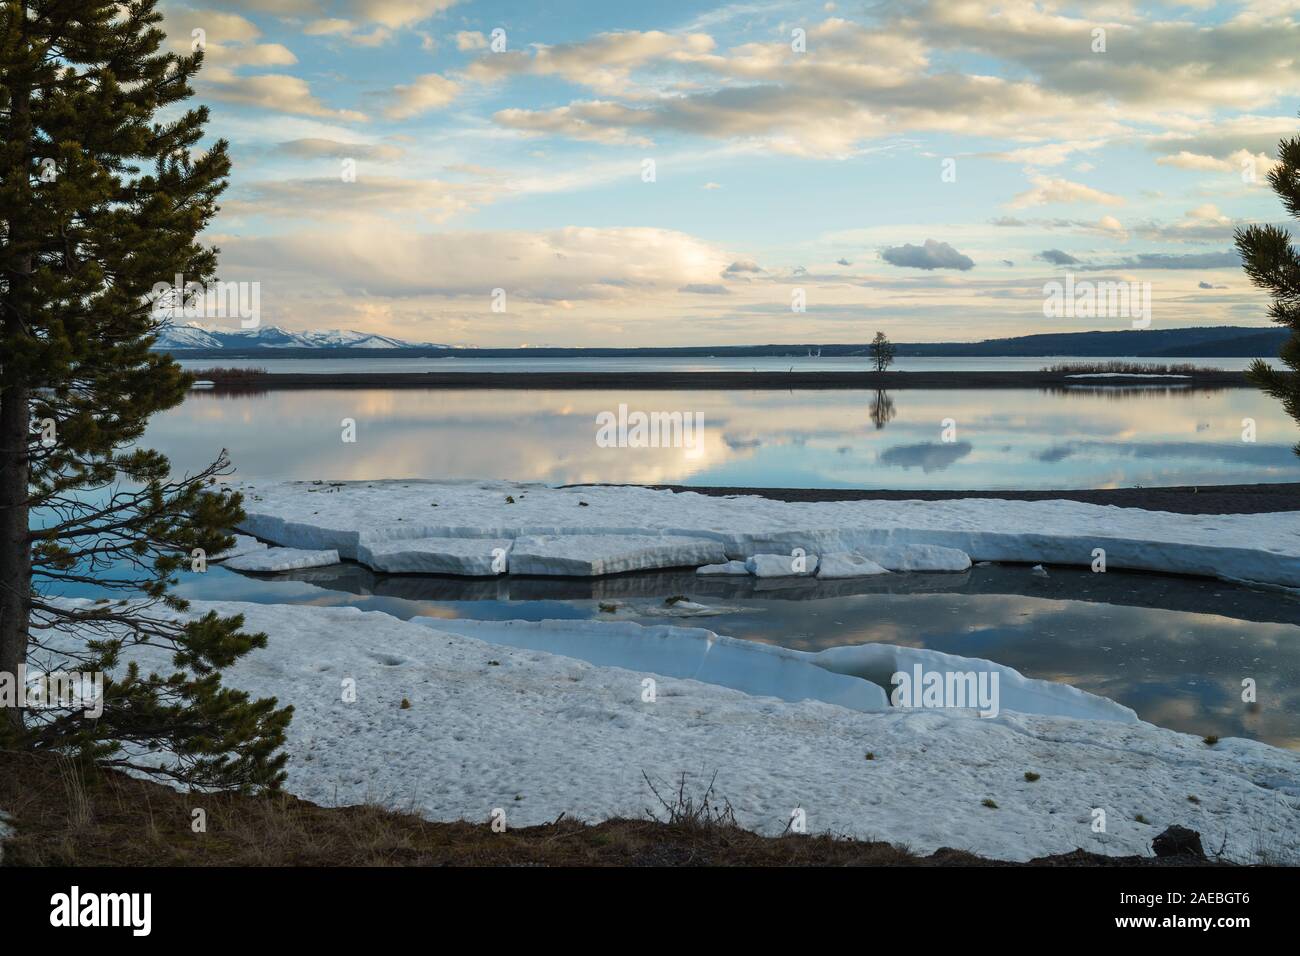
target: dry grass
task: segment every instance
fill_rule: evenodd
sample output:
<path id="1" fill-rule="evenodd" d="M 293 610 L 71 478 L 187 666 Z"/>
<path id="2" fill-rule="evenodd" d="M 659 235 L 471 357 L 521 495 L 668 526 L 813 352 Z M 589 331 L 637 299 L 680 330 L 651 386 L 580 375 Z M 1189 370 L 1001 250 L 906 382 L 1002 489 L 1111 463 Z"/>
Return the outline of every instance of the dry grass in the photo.
<path id="1" fill-rule="evenodd" d="M 494 832 L 489 822 L 430 822 L 411 814 L 368 805 L 327 809 L 286 794 L 259 796 L 182 793 L 157 784 L 59 758 L 0 751 L 0 804 L 16 832 L 4 847 L 4 866 L 519 866 L 833 866 L 1000 865 L 960 850 L 942 849 L 924 858 L 898 845 L 823 835 L 761 836 L 737 826 L 728 803 L 715 795 L 712 784 L 699 796 L 688 794 L 684 778 L 672 791 L 657 786 L 660 808 L 641 820 L 620 819 L 589 825 L 561 817 L 551 824 Z M 1144 865 L 1187 862 L 1146 857 L 1106 858 L 1079 851 L 1032 861 L 1045 866 Z M 202 832 L 195 827 L 196 811 L 202 811 Z"/>
<path id="2" fill-rule="evenodd" d="M 616 820 L 590 825 L 562 818 L 548 825 L 494 832 L 488 822 L 433 823 L 413 815 L 372 806 L 323 808 L 286 794 L 259 796 L 184 793 L 114 772 L 84 768 L 62 759 L 0 752 L 0 802 L 17 832 L 5 847 L 4 864 L 47 866 L 147 865 L 152 866 L 371 866 L 470 865 L 630 866 L 645 865 L 889 865 L 927 862 L 892 844 L 813 836 L 761 837 L 726 821 L 729 810 L 719 812 L 710 793 L 696 802 L 680 788 L 665 805 L 674 821 Z M 194 831 L 195 809 L 205 814 L 206 832 Z"/>

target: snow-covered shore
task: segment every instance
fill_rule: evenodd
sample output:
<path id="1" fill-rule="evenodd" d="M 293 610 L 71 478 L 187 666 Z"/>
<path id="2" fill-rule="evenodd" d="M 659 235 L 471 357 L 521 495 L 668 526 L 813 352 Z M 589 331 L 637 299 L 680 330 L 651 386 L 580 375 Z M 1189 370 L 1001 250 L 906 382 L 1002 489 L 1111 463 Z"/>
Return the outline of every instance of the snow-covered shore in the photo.
<path id="1" fill-rule="evenodd" d="M 873 560 L 871 550 L 903 545 L 933 545 L 960 550 L 975 560 L 1094 566 L 1103 552 L 1106 567 L 1187 574 L 1294 587 L 1300 586 L 1300 512 L 1229 515 L 1187 515 L 1059 500 L 958 499 L 937 501 L 860 501 L 786 502 L 752 496 L 717 497 L 628 486 L 557 487 L 500 481 L 448 482 L 397 480 L 362 482 L 259 482 L 243 484 L 247 517 L 241 530 L 290 548 L 330 550 L 380 571 L 479 574 L 509 573 L 592 575 L 631 570 L 713 564 L 765 554 L 860 552 Z"/>
<path id="2" fill-rule="evenodd" d="M 267 632 L 271 641 L 226 671 L 229 684 L 295 705 L 287 746 L 289 791 L 327 806 L 375 801 L 439 820 L 485 820 L 500 807 L 509 826 L 538 825 L 563 813 L 586 820 L 642 815 L 656 804 L 641 776 L 670 785 L 684 772 L 696 794 L 713 778 L 743 826 L 772 835 L 785 829 L 796 808 L 805 812 L 808 830 L 903 842 L 922 853 L 949 846 L 1016 861 L 1078 847 L 1109 854 L 1147 853 L 1150 839 L 1171 823 L 1193 827 L 1235 859 L 1252 859 L 1260 847 L 1285 859 L 1300 859 L 1300 754 L 1237 738 L 1209 747 L 1199 739 L 1122 717 L 1099 720 L 1003 713 L 991 720 L 952 710 L 866 712 L 817 700 L 787 701 L 647 670 L 592 665 L 574 658 L 487 642 L 452 631 L 473 629 L 464 622 L 404 622 L 385 614 L 348 608 L 195 602 L 194 612 L 244 613 L 249 628 Z M 765 667 L 807 666 L 806 657 L 769 649 L 749 654 L 754 688 L 760 691 Z M 841 691 L 849 678 L 814 667 Z M 1097 809 L 1105 811 L 1105 832 L 1094 831 Z M 646 678 L 655 679 L 654 701 L 645 700 Z M 743 658 L 745 642 L 731 642 L 730 653 Z"/>

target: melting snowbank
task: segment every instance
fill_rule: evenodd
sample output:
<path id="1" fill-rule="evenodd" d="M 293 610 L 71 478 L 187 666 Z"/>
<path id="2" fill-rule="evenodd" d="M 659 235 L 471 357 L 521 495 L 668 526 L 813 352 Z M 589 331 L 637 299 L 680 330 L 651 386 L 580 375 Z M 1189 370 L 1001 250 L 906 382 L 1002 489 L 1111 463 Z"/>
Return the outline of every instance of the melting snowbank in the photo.
<path id="1" fill-rule="evenodd" d="M 1137 723 L 1137 714 L 1128 707 L 1068 685 L 1028 678 L 1014 669 L 988 660 L 963 657 L 926 649 L 883 644 L 836 647 L 813 653 L 728 637 L 703 628 L 597 621 L 487 621 L 427 618 L 412 618 L 413 623 L 494 643 L 572 657 L 601 666 L 611 666 L 716 684 L 753 695 L 774 696 L 788 701 L 815 700 L 863 711 L 884 711 L 890 708 L 891 676 L 898 672 L 912 674 L 918 665 L 925 672 L 998 675 L 997 708 L 1024 713 Z"/>
<path id="2" fill-rule="evenodd" d="M 1300 587 L 1300 512 L 1241 515 L 1184 515 L 1065 501 L 966 499 L 935 501 L 885 501 L 783 502 L 752 496 L 715 497 L 628 486 L 565 488 L 507 482 L 376 481 L 323 484 L 288 482 L 245 484 L 246 531 L 288 547 L 337 550 L 341 556 L 366 563 L 366 551 L 395 542 L 432 538 L 480 540 L 485 555 L 503 539 L 546 537 L 555 549 L 557 536 L 582 535 L 612 553 L 582 556 L 530 552 L 529 573 L 605 573 L 598 568 L 621 564 L 642 568 L 716 564 L 724 558 L 741 561 L 759 553 L 789 554 L 797 547 L 812 555 L 904 545 L 933 545 L 957 549 L 978 560 L 1091 566 L 1103 550 L 1107 567 L 1171 572 Z M 402 570 L 420 570 L 417 549 Z"/>
<path id="3" fill-rule="evenodd" d="M 1247 740 L 1228 739 L 1211 748 L 1196 738 L 1140 723 L 1004 713 L 992 720 L 947 711 L 865 712 L 817 701 L 788 702 L 660 673 L 654 703 L 642 700 L 644 671 L 602 666 L 534 650 L 493 645 L 449 631 L 348 608 L 194 602 L 193 612 L 243 613 L 249 628 L 270 634 L 270 642 L 226 671 L 229 684 L 296 707 L 288 735 L 288 790 L 328 806 L 373 800 L 413 810 L 431 819 L 485 819 L 499 806 L 511 826 L 540 824 L 565 813 L 586 820 L 643 815 L 652 802 L 641 775 L 674 783 L 682 771 L 701 790 L 716 771 L 716 790 L 731 802 L 742 825 L 771 835 L 784 830 L 795 807 L 805 810 L 810 829 L 905 842 L 921 853 L 951 845 L 999 858 L 1021 859 L 1079 848 L 1113 854 L 1147 853 L 1150 839 L 1171 823 L 1190 826 L 1240 860 L 1262 845 L 1283 858 L 1300 859 L 1300 829 L 1296 825 L 1300 755 Z M 1106 811 L 1106 833 L 1092 832 L 1094 807 Z M 355 680 L 356 700 L 345 703 L 342 690 L 346 679 Z M 791 665 L 785 654 L 763 651 L 783 668 Z"/>
<path id="4" fill-rule="evenodd" d="M 808 657 L 811 661 L 828 670 L 864 679 L 889 689 L 892 675 L 901 672 L 911 675 L 919 667 L 925 672 L 945 674 L 986 673 L 998 675 L 998 704 L 1002 710 L 1045 716 L 1057 716 L 1131 723 L 1139 721 L 1135 711 L 1110 699 L 1086 692 L 1066 684 L 1026 677 L 1013 668 L 983 659 L 965 657 L 928 649 L 888 644 L 863 644 L 828 648 Z"/>
<path id="5" fill-rule="evenodd" d="M 736 689 L 751 695 L 779 698 L 788 701 L 817 700 L 863 711 L 881 711 L 890 707 L 884 691 L 877 684 L 818 667 L 803 652 L 722 636 L 705 629 L 666 625 L 646 626 L 631 622 L 549 620 L 541 622 L 416 618 L 410 622 L 488 642 L 575 658 L 600 666 L 623 668 L 657 676 L 689 679 Z"/>

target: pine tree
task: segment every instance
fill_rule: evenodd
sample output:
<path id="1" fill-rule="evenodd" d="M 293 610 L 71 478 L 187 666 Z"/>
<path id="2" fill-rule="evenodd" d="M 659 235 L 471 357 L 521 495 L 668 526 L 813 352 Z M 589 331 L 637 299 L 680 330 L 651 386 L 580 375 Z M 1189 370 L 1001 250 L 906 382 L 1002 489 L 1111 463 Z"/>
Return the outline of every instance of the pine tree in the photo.
<path id="1" fill-rule="evenodd" d="M 893 363 L 896 352 L 895 346 L 891 343 L 883 332 L 876 332 L 874 338 L 869 347 L 870 354 L 876 371 L 883 372 Z"/>
<path id="2" fill-rule="evenodd" d="M 1274 369 L 1262 360 L 1255 360 L 1249 371 L 1250 379 L 1268 394 L 1280 400 L 1288 414 L 1300 424 L 1300 255 L 1286 230 L 1274 225 L 1253 225 L 1235 230 L 1235 241 L 1242 258 L 1245 271 L 1254 284 L 1268 290 L 1273 298 L 1268 314 L 1272 320 L 1289 328 L 1292 333 L 1280 349 L 1280 358 L 1289 371 Z M 1300 137 L 1279 142 L 1278 163 L 1269 174 L 1269 182 L 1292 218 L 1300 219 Z M 1300 443 L 1294 449 L 1300 456 Z"/>
<path id="3" fill-rule="evenodd" d="M 198 474 L 175 477 L 162 454 L 135 447 L 151 414 L 182 402 L 189 382 L 171 357 L 148 350 L 159 323 L 149 302 L 155 287 L 180 275 L 199 284 L 214 279 L 218 250 L 200 245 L 198 236 L 214 215 L 230 166 L 224 140 L 200 151 L 208 110 L 183 108 L 203 56 L 166 53 L 155 0 L 0 0 L 0 680 L 21 670 L 105 672 L 102 717 L 87 719 L 84 707 L 51 709 L 7 705 L 0 714 L 0 744 L 80 753 L 109 765 L 135 768 L 195 785 L 241 788 L 279 785 L 285 756 L 278 752 L 292 711 L 223 686 L 219 670 L 267 641 L 265 635 L 242 633 L 243 619 L 209 614 L 190 621 L 185 603 L 168 592 L 194 554 L 218 554 L 233 542 L 227 531 L 242 519 L 241 500 L 217 481 L 230 470 L 225 452 Z M 127 597 L 76 604 L 57 598 L 72 582 Z M 163 674 L 137 666 L 133 656 L 164 650 Z"/>

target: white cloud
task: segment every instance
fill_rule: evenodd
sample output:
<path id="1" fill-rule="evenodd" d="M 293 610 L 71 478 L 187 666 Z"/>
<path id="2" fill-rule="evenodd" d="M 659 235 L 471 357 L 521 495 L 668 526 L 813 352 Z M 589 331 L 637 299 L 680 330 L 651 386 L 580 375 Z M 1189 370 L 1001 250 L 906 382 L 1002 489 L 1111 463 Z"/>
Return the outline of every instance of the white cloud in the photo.
<path id="1" fill-rule="evenodd" d="M 902 0 L 884 7 L 884 20 L 869 27 L 835 17 L 809 26 L 807 53 L 792 52 L 788 39 L 746 43 L 718 52 L 708 34 L 617 33 L 574 43 L 482 57 L 466 71 L 471 78 L 487 80 L 525 73 L 554 73 L 599 93 L 606 108 L 597 115 L 584 114 L 585 100 L 538 111 L 509 109 L 496 113 L 497 122 L 513 128 L 607 143 L 646 142 L 663 130 L 732 139 L 760 139 L 770 147 L 799 155 L 848 157 L 867 141 L 888 135 L 935 131 L 1037 142 L 993 155 L 1035 166 L 1059 166 L 1072 152 L 1120 137 L 1136 138 L 1145 126 L 1176 128 L 1222 106 L 1249 107 L 1300 94 L 1300 26 L 1283 15 L 1200 25 L 1176 20 L 1140 19 L 1120 3 L 1072 17 L 1024 0 L 1006 0 L 995 15 L 968 0 Z M 984 74 L 945 65 L 948 53 L 973 52 L 993 62 Z M 1058 142 L 1061 129 L 1078 129 L 1084 116 L 1092 139 L 1087 143 Z M 1111 32 L 1106 53 L 1091 52 L 1091 30 L 1099 24 Z"/>
<path id="2" fill-rule="evenodd" d="M 1207 203 L 1187 211 L 1186 216 L 1188 220 L 1199 222 L 1210 222 L 1220 224 L 1226 224 L 1231 222 L 1230 218 L 1222 214 L 1216 205 Z"/>
<path id="3" fill-rule="evenodd" d="M 711 51 L 715 43 L 709 35 L 696 33 L 680 35 L 656 31 L 622 31 L 601 34 L 579 42 L 551 46 L 537 45 L 531 52 L 519 51 L 485 54 L 465 70 L 467 77 L 480 82 L 491 82 L 515 75 L 558 76 L 571 82 L 583 84 L 599 93 L 611 95 L 627 92 L 631 70 L 655 61 L 685 59 Z M 457 33 L 458 47 L 463 50 L 483 48 L 487 44 L 481 33 Z"/>
<path id="4" fill-rule="evenodd" d="M 1265 153 L 1252 154 L 1244 148 L 1233 152 L 1222 158 L 1181 150 L 1175 154 L 1160 157 L 1155 160 L 1158 165 L 1170 166 L 1197 171 L 1212 172 L 1224 172 L 1241 174 L 1246 182 L 1264 183 L 1268 173 L 1279 162 Z"/>
<path id="5" fill-rule="evenodd" d="M 304 27 L 304 34 L 311 36 L 324 36 L 337 37 L 357 46 L 370 47 L 380 46 L 392 39 L 394 33 L 388 27 L 376 26 L 365 32 L 363 27 L 349 20 L 337 18 L 326 18 L 312 21 Z"/>
<path id="6" fill-rule="evenodd" d="M 1103 215 L 1096 224 L 1096 228 L 1104 233 L 1108 233 L 1123 241 L 1127 241 L 1129 234 L 1127 230 L 1119 220 L 1113 216 L 1109 215 Z"/>
<path id="7" fill-rule="evenodd" d="M 384 111 L 385 117 L 395 120 L 406 119 L 444 107 L 455 100 L 460 90 L 460 84 L 436 73 L 429 73 L 417 77 L 412 83 L 395 87 L 389 96 L 389 102 Z"/>
<path id="8" fill-rule="evenodd" d="M 648 111 L 636 111 L 608 101 L 587 101 L 547 110 L 504 109 L 494 114 L 493 119 L 501 125 L 532 135 L 557 134 L 576 139 L 612 144 L 648 145 L 651 141 L 646 137 L 633 134 L 628 128 L 653 121 Z"/>
<path id="9" fill-rule="evenodd" d="M 176 7 L 167 9 L 163 25 L 168 35 L 168 46 L 173 52 L 187 54 L 199 48 L 205 53 L 205 66 L 199 78 L 232 75 L 233 71 L 244 66 L 263 67 L 288 66 L 297 63 L 297 58 L 290 50 L 278 43 L 265 44 L 256 42 L 261 36 L 261 30 L 252 22 L 237 14 L 215 10 Z"/>
<path id="10" fill-rule="evenodd" d="M 1069 160 L 1073 154 L 1080 151 L 1095 150 L 1105 145 L 1104 141 L 1088 141 L 1086 142 L 1056 142 L 1016 148 L 1011 150 L 986 154 L 990 158 L 1002 161 L 1037 167 L 1060 165 Z M 1080 162 L 1079 166 L 1088 165 Z"/>
<path id="11" fill-rule="evenodd" d="M 373 22 L 389 28 L 407 27 L 424 21 L 454 6 L 458 0 L 348 0 L 348 6 L 353 10 L 355 18 L 368 22 Z"/>
<path id="12" fill-rule="evenodd" d="M 1123 198 L 1085 185 L 1060 178 L 1054 178 L 1035 176 L 1030 179 L 1032 188 L 1017 195 L 1007 204 L 1008 208 L 1019 209 L 1054 203 L 1085 204 L 1098 204 L 1108 206 L 1116 206 L 1124 204 Z"/>
<path id="13" fill-rule="evenodd" d="M 343 292 L 376 296 L 430 295 L 481 299 L 485 319 L 488 315 L 491 289 L 504 288 L 509 298 L 534 301 L 631 300 L 648 292 L 672 293 L 686 286 L 714 286 L 729 259 L 724 252 L 711 244 L 681 232 L 650 228 L 569 228 L 537 232 L 477 232 L 417 233 L 393 228 L 390 223 L 356 223 L 341 233 L 315 231 L 291 236 L 223 240 L 224 263 L 265 274 L 317 276 Z"/>
<path id="14" fill-rule="evenodd" d="M 370 159 L 383 162 L 392 162 L 401 158 L 406 152 L 399 147 L 388 145 L 336 140 L 322 137 L 305 137 L 283 142 L 278 145 L 278 151 L 289 156 L 311 159 L 318 158 L 343 159 Z"/>
<path id="15" fill-rule="evenodd" d="M 374 175 L 360 164 L 355 181 L 344 181 L 341 176 L 260 181 L 241 185 L 222 206 L 231 215 L 265 217 L 275 221 L 336 219 L 372 221 L 378 217 L 417 218 L 440 223 L 501 198 L 505 191 L 501 188 L 481 182 L 464 183 Z M 341 155 L 308 145 L 307 152 L 319 149 L 315 155 L 363 159 L 359 152 Z"/>
<path id="16" fill-rule="evenodd" d="M 365 122 L 365 114 L 356 111 L 330 108 L 321 103 L 312 93 L 305 80 L 286 74 L 266 74 L 250 76 L 229 76 L 218 74 L 208 77 L 208 91 L 210 95 L 223 100 L 285 113 L 353 122 Z"/>

